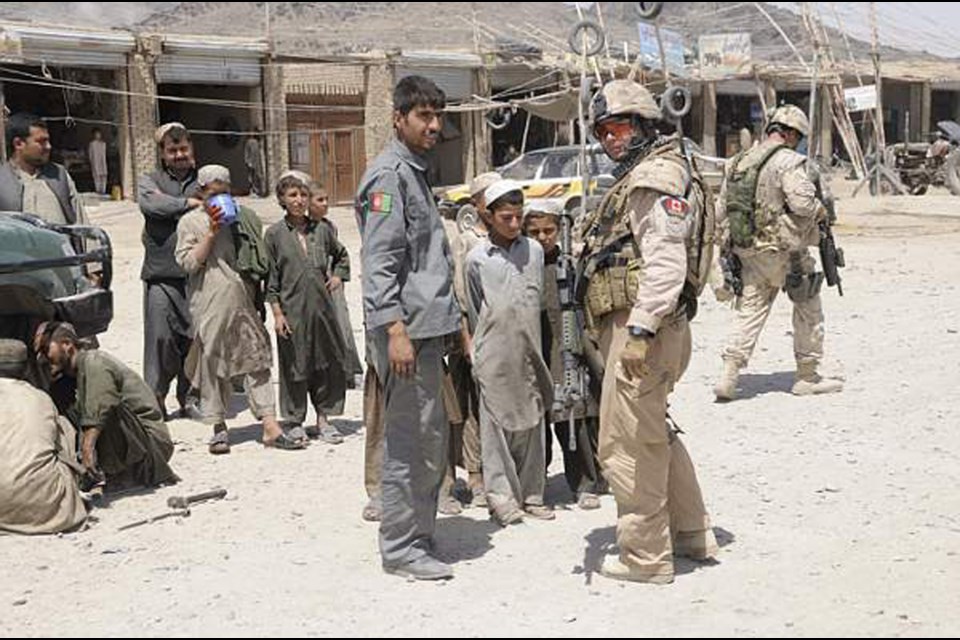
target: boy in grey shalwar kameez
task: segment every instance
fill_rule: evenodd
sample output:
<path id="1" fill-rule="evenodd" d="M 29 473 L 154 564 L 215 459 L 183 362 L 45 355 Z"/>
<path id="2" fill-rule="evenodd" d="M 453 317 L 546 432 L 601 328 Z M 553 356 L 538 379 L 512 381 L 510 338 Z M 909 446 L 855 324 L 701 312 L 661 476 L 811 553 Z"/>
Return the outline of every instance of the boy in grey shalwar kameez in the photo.
<path id="1" fill-rule="evenodd" d="M 503 180 L 489 187 L 486 193 L 488 211 L 483 215 L 490 234 L 467 257 L 466 274 L 472 342 L 473 368 L 479 391 L 482 468 L 488 505 L 495 520 L 502 525 L 520 522 L 525 514 L 540 519 L 554 519 L 554 512 L 543 504 L 545 479 L 544 410 L 551 406 L 553 386 L 550 371 L 541 353 L 541 318 L 544 288 L 544 255 L 539 244 L 521 235 L 523 195 L 517 182 Z"/>

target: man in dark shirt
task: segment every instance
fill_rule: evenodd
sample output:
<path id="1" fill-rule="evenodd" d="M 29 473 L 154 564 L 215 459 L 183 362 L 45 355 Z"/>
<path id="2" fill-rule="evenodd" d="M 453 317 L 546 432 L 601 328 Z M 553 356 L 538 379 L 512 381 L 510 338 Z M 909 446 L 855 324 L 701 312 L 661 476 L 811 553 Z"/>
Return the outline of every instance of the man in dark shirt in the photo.
<path id="1" fill-rule="evenodd" d="M 191 343 L 189 307 L 186 292 L 186 275 L 174 259 L 177 223 L 191 209 L 203 205 L 198 193 L 193 145 L 184 124 L 174 122 L 159 126 L 155 135 L 162 161 L 162 168 L 140 178 L 138 187 L 139 205 L 145 221 L 143 233 L 144 257 L 141 278 L 144 282 L 144 378 L 156 397 L 158 404 L 166 419 L 165 400 L 173 380 L 177 379 L 177 396 L 181 417 L 197 417 L 194 404 L 190 397 L 190 384 L 183 368 Z"/>

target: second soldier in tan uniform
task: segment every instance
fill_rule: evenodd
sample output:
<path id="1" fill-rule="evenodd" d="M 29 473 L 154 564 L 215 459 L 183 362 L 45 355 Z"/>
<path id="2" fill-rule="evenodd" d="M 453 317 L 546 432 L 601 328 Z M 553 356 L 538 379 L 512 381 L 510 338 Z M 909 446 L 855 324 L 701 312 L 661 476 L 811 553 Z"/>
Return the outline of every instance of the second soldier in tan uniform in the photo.
<path id="1" fill-rule="evenodd" d="M 647 89 L 631 81 L 619 80 L 606 84 L 595 96 L 590 108 L 594 131 L 608 155 L 619 163 L 615 171 L 616 183 L 585 227 L 584 277 L 589 278 L 585 299 L 590 326 L 598 335 L 606 366 L 601 402 L 600 461 L 618 506 L 617 540 L 620 555 L 606 557 L 600 572 L 609 578 L 663 584 L 673 582 L 675 555 L 704 560 L 716 554 L 717 546 L 691 460 L 667 416 L 668 396 L 686 368 L 691 354 L 691 336 L 688 322 L 709 269 L 714 220 L 713 206 L 698 174 L 682 154 L 678 137 L 661 137 L 655 128 L 662 112 Z"/>
<path id="2" fill-rule="evenodd" d="M 723 354 L 724 368 L 714 392 L 719 401 L 736 399 L 739 372 L 749 361 L 778 293 L 783 289 L 792 300 L 794 347 L 797 369 L 792 392 L 797 395 L 810 395 L 842 391 L 841 382 L 822 378 L 818 370 L 823 355 L 824 319 L 820 294 L 823 278 L 808 248 L 819 243 L 818 223 L 827 214 L 806 171 L 806 157 L 794 151 L 801 139 L 809 133 L 807 116 L 796 106 L 784 105 L 771 114 L 765 141 L 735 158 L 730 164 L 720 196 L 724 231 L 722 242 L 730 247 L 742 266 L 743 293 L 738 303 L 738 327 Z"/>

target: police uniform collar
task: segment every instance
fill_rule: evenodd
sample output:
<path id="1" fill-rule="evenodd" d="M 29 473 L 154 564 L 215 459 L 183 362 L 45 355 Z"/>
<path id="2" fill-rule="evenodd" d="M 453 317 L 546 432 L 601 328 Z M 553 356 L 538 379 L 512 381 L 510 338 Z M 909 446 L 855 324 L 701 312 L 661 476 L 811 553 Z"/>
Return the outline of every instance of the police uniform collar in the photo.
<path id="1" fill-rule="evenodd" d="M 419 172 L 427 172 L 427 165 L 424 157 L 415 153 L 402 141 L 395 137 L 391 142 L 392 148 L 395 154 L 402 160 Z"/>

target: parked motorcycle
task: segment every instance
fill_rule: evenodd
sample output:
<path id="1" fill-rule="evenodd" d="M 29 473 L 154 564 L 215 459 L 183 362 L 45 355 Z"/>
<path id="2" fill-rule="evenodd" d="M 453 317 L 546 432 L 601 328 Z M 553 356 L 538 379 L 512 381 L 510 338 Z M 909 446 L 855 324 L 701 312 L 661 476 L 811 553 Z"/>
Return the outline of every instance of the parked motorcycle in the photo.
<path id="1" fill-rule="evenodd" d="M 924 195 L 931 186 L 945 186 L 954 195 L 960 195 L 960 124 L 952 121 L 942 121 L 937 124 L 938 131 L 932 143 L 899 143 L 891 145 L 885 150 L 884 161 L 885 166 L 892 170 L 898 180 L 891 180 L 885 174 L 879 182 L 870 181 L 870 193 L 876 196 L 878 187 L 883 195 L 897 194 Z"/>

